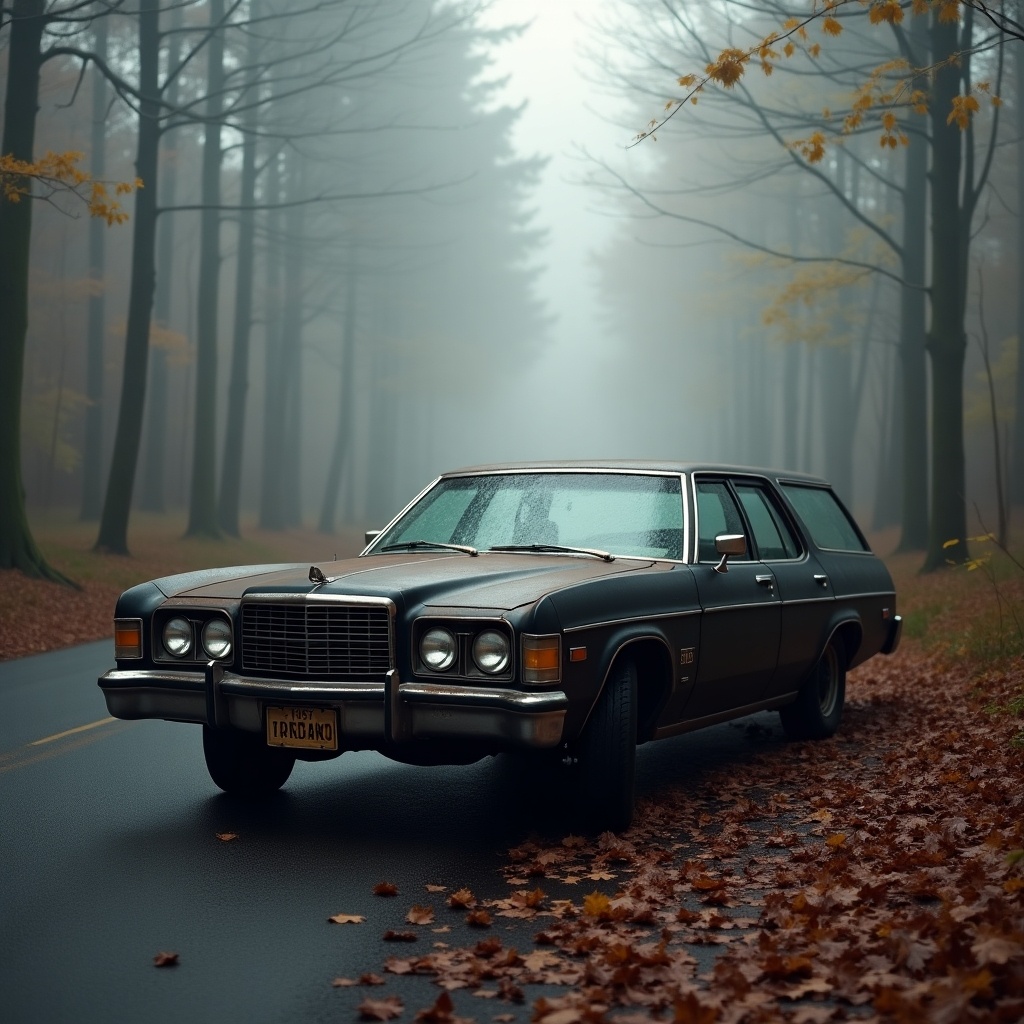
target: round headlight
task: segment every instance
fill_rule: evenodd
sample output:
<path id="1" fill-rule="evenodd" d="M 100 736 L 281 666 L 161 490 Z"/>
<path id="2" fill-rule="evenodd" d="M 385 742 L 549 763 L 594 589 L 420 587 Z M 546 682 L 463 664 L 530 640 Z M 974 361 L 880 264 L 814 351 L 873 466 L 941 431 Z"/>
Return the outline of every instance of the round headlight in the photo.
<path id="1" fill-rule="evenodd" d="M 224 658 L 230 654 L 232 643 L 231 625 L 226 621 L 219 618 L 215 618 L 208 621 L 204 626 L 202 632 L 202 642 L 204 650 L 209 657 L 216 659 Z"/>
<path id="2" fill-rule="evenodd" d="M 510 646 L 508 638 L 504 633 L 494 630 L 487 630 L 477 635 L 473 643 L 472 652 L 474 661 L 481 671 L 490 674 L 499 674 L 507 669 L 510 659 Z"/>
<path id="3" fill-rule="evenodd" d="M 452 665 L 456 656 L 456 642 L 454 637 L 448 630 L 440 628 L 434 628 L 427 631 L 423 636 L 420 643 L 420 655 L 424 664 L 433 671 L 444 671 Z"/>
<path id="4" fill-rule="evenodd" d="M 165 624 L 162 635 L 163 645 L 167 652 L 176 657 L 185 657 L 189 652 L 192 645 L 192 630 L 191 625 L 185 618 L 173 618 Z"/>

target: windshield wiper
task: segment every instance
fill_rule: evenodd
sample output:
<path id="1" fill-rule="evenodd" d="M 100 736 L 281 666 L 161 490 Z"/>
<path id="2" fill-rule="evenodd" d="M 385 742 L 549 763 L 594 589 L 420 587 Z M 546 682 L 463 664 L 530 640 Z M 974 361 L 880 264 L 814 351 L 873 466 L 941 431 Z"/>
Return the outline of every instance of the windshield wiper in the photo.
<path id="1" fill-rule="evenodd" d="M 472 546 L 422 540 L 412 540 L 385 545 L 379 550 L 386 551 L 402 549 L 433 548 L 459 551 L 475 557 L 479 554 L 478 550 Z"/>
<path id="2" fill-rule="evenodd" d="M 606 551 L 597 549 L 541 543 L 531 543 L 533 544 L 510 545 L 501 545 L 490 547 L 488 551 L 505 551 L 512 552 L 523 551 L 576 553 L 594 556 L 608 562 L 615 561 L 615 556 Z"/>

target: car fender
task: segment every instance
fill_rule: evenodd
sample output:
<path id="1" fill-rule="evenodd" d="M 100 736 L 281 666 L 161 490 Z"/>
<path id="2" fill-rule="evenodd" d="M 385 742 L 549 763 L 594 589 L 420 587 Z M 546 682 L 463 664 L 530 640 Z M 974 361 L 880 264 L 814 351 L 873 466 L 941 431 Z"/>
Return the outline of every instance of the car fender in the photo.
<path id="1" fill-rule="evenodd" d="M 578 727 L 572 729 L 573 738 L 582 733 L 604 691 L 616 663 L 621 656 L 628 656 L 630 649 L 642 644 L 660 649 L 664 655 L 665 671 L 662 679 L 638 677 L 638 697 L 642 712 L 638 717 L 638 731 L 643 731 L 645 726 L 652 727 L 658 713 L 671 694 L 673 681 L 671 675 L 673 645 L 659 625 L 648 623 L 638 624 L 617 629 L 602 646 L 600 658 L 596 667 L 595 676 L 600 682 L 593 695 Z"/>
<path id="2" fill-rule="evenodd" d="M 846 667 L 850 666 L 860 648 L 864 634 L 863 625 L 858 614 L 848 609 L 844 609 L 835 616 L 828 629 L 826 637 L 819 647 L 815 661 L 815 666 L 823 655 L 827 647 L 836 636 L 840 636 L 846 656 Z"/>

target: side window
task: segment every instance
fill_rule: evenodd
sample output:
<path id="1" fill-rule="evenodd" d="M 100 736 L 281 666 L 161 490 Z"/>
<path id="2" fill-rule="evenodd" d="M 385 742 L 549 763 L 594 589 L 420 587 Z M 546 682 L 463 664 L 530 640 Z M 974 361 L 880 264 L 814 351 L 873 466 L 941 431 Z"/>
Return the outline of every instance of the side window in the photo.
<path id="1" fill-rule="evenodd" d="M 783 490 L 806 527 L 814 543 L 821 548 L 854 551 L 868 551 L 845 511 L 831 491 L 822 487 L 788 484 L 783 486 Z"/>
<path id="2" fill-rule="evenodd" d="M 698 480 L 695 487 L 696 493 L 698 528 L 698 561 L 718 561 L 719 557 L 715 547 L 715 537 L 720 534 L 743 534 L 744 530 L 739 512 L 734 500 L 725 483 L 720 481 L 702 481 Z"/>
<path id="3" fill-rule="evenodd" d="M 799 547 L 789 528 L 769 497 L 761 487 L 745 484 L 737 484 L 736 490 L 757 544 L 759 556 L 762 560 L 792 559 L 799 556 Z"/>

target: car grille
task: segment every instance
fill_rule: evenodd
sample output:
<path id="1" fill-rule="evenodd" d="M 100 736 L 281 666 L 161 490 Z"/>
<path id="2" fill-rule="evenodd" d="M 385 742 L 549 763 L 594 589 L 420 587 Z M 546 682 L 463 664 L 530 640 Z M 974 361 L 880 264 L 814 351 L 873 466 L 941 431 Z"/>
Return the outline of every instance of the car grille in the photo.
<path id="1" fill-rule="evenodd" d="M 384 674 L 391 669 L 390 617 L 386 607 L 325 603 L 273 603 L 261 602 L 243 602 L 241 613 L 241 650 L 243 671 L 259 673 L 322 677 Z"/>

